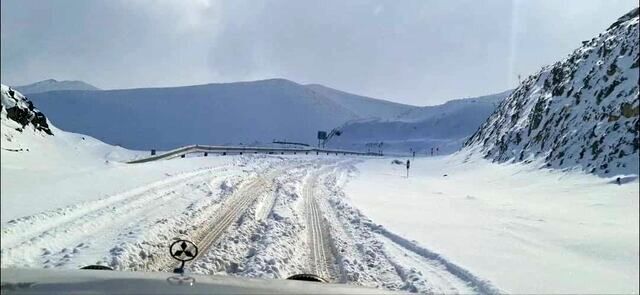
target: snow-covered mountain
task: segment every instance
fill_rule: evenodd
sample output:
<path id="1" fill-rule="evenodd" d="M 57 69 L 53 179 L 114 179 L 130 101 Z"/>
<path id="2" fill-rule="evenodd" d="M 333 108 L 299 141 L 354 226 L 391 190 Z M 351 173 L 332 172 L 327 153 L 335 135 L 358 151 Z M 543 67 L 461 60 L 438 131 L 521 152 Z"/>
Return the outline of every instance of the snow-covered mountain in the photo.
<path id="1" fill-rule="evenodd" d="M 465 113 L 470 116 L 485 117 L 480 123 L 484 121 L 487 117 L 493 113 L 498 105 L 514 90 L 512 89 L 499 93 L 477 97 L 457 99 L 448 101 L 443 104 L 434 106 L 429 106 L 411 109 L 397 117 L 397 121 L 416 122 L 441 118 L 443 119 L 450 116 L 462 113 Z M 473 113 L 477 111 L 477 115 Z M 477 123 L 476 127 L 480 125 Z"/>
<path id="2" fill-rule="evenodd" d="M 452 153 L 460 148 L 465 140 L 493 113 L 500 102 L 510 94 L 511 90 L 481 97 L 452 100 L 440 105 L 414 108 L 402 113 L 395 118 L 388 120 L 377 119 L 348 122 L 340 128 L 342 132 L 341 136 L 332 138 L 329 146 L 349 149 L 379 151 L 378 149 L 370 146 L 374 143 L 383 143 L 382 150 L 386 152 L 399 152 L 406 153 L 412 150 L 420 154 L 430 154 L 432 148 L 440 154 Z"/>
<path id="3" fill-rule="evenodd" d="M 69 131 L 92 135 L 105 142 L 135 149 L 168 149 L 191 144 L 251 144 L 256 142 L 269 143 L 274 139 L 315 143 L 317 130 L 330 130 L 348 121 L 373 117 L 388 119 L 414 107 L 348 94 L 317 85 L 306 86 L 282 79 L 272 79 L 259 81 L 162 88 L 150 88 L 96 91 L 59 91 L 34 94 L 29 97 L 60 127 Z"/>
<path id="4" fill-rule="evenodd" d="M 588 172 L 603 176 L 619 174 L 638 174 L 639 148 L 639 119 L 638 82 L 639 74 L 638 7 L 619 19 L 597 37 L 586 41 L 566 58 L 550 66 L 545 67 L 537 73 L 527 78 L 499 107 L 496 111 L 465 144 L 467 150 L 483 154 L 487 158 L 500 162 L 509 161 L 522 161 L 531 158 L 537 158 L 544 161 L 547 167 L 562 168 L 579 167 Z"/>
<path id="5" fill-rule="evenodd" d="M 16 169 L 20 171 L 10 171 L 10 173 L 28 173 L 41 172 L 49 169 L 60 170 L 60 165 L 69 168 L 91 164 L 103 165 L 105 160 L 120 160 L 133 158 L 137 153 L 129 151 L 103 143 L 89 136 L 66 132 L 55 127 L 42 112 L 37 109 L 31 101 L 19 92 L 3 84 L 0 89 L 1 106 L 0 119 L 1 135 L 0 140 L 3 169 Z"/>
<path id="6" fill-rule="evenodd" d="M 17 90 L 24 94 L 28 94 L 39 93 L 50 91 L 69 90 L 100 90 L 100 89 L 83 81 L 69 80 L 58 81 L 54 79 L 49 79 L 26 85 L 19 86 L 13 87 Z"/>
<path id="7" fill-rule="evenodd" d="M 384 119 L 390 119 L 404 112 L 407 112 L 416 108 L 417 107 L 396 103 L 390 101 L 378 99 L 352 94 L 316 84 L 310 84 L 305 86 L 320 95 L 333 101 L 342 107 L 351 111 L 357 118 Z"/>

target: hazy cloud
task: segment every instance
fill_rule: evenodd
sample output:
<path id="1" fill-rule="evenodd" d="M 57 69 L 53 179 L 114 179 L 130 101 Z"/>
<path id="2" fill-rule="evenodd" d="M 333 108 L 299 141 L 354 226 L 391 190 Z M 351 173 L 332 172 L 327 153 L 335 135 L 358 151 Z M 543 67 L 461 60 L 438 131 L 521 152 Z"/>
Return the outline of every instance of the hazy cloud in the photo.
<path id="1" fill-rule="evenodd" d="M 635 0 L 510 1 L 506 0 L 396 1 L 371 0 L 275 1 L 236 0 L 232 1 L 151 1 L 2 0 L 1 71 L 3 83 L 18 85 L 49 78 L 83 80 L 102 88 L 119 88 L 184 85 L 281 77 L 304 83 L 318 83 L 347 91 L 419 105 L 438 103 L 450 98 L 487 94 L 514 87 L 518 73 L 526 76 L 568 54 L 583 41 L 599 33 L 618 17 L 637 5 Z"/>

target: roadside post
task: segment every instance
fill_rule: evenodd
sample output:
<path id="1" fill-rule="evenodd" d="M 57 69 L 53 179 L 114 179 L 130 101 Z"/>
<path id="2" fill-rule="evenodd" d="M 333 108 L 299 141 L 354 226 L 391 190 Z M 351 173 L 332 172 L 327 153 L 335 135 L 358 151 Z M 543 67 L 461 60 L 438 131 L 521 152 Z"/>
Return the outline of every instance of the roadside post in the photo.
<path id="1" fill-rule="evenodd" d="M 407 160 L 406 164 L 407 176 L 406 175 L 407 179 L 409 177 L 410 161 L 411 160 Z"/>

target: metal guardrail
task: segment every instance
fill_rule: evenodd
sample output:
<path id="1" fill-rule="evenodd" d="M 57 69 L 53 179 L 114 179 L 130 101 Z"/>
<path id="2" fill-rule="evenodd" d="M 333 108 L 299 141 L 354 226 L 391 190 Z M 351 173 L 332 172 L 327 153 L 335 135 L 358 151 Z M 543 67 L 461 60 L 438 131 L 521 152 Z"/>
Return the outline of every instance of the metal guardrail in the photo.
<path id="1" fill-rule="evenodd" d="M 304 154 L 309 155 L 314 153 L 317 155 L 348 155 L 371 156 L 381 156 L 379 153 L 362 152 L 334 149 L 322 149 L 310 147 L 291 148 L 279 147 L 259 147 L 237 146 L 220 146 L 198 145 L 190 145 L 165 152 L 165 153 L 127 162 L 128 164 L 142 163 L 179 157 L 187 154 L 198 153 L 207 153 L 227 155 L 234 154 Z"/>

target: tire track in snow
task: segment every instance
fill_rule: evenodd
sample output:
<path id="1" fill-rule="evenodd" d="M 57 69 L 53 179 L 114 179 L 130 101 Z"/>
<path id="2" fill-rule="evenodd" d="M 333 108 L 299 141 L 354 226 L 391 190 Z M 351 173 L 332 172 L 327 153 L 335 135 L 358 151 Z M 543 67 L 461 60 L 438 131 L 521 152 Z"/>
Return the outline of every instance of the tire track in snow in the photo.
<path id="1" fill-rule="evenodd" d="M 318 177 L 319 172 L 313 173 L 312 173 L 304 184 L 303 195 L 305 202 L 305 211 L 309 236 L 310 264 L 310 272 L 328 280 L 330 280 L 336 277 L 336 271 L 333 266 L 334 258 L 330 247 L 331 237 L 325 221 L 320 210 L 316 196 Z"/>
<path id="2" fill-rule="evenodd" d="M 396 271 L 403 281 L 415 284 L 423 284 L 423 288 L 429 293 L 442 294 L 467 294 L 476 293 L 471 283 L 458 277 L 453 273 L 447 271 L 446 267 L 439 261 L 427 258 L 404 247 L 380 234 L 376 234 L 376 238 L 383 242 L 385 256 L 394 267 Z M 416 292 L 420 289 L 412 285 L 410 291 Z"/>
<path id="3" fill-rule="evenodd" d="M 258 221 L 264 221 L 269 215 L 273 209 L 277 197 L 275 193 L 269 193 L 264 196 L 259 200 L 257 205 L 255 209 L 255 219 Z M 269 185 L 271 186 L 275 177 L 274 177 Z"/>
<path id="4" fill-rule="evenodd" d="M 481 294 L 499 294 L 504 293 L 490 282 L 479 278 L 469 271 L 457 265 L 438 254 L 420 246 L 415 243 L 387 230 L 381 226 L 374 226 L 370 223 L 371 230 L 383 237 L 381 240 L 387 240 L 388 245 L 401 249 L 405 249 L 406 255 L 411 255 L 416 259 L 426 261 L 422 266 L 433 271 L 442 270 L 437 274 L 442 278 L 446 278 L 450 283 L 452 278 L 457 280 L 463 283 L 474 291 Z"/>
<path id="5" fill-rule="evenodd" d="M 467 294 L 473 293 L 490 294 L 498 294 L 500 290 L 487 281 L 480 279 L 467 270 L 451 262 L 445 258 L 387 230 L 383 227 L 376 224 L 351 205 L 336 177 L 345 171 L 353 168 L 350 163 L 344 163 L 334 168 L 331 172 L 322 175 L 321 187 L 324 191 L 326 198 L 321 199 L 321 209 L 327 210 L 327 222 L 331 224 L 331 233 L 336 235 L 334 242 L 337 248 L 336 252 L 336 259 L 343 276 L 347 282 L 351 281 L 366 285 L 371 281 L 378 286 L 396 290 L 424 293 L 450 293 Z"/>
<path id="6" fill-rule="evenodd" d="M 160 214 L 165 216 L 170 214 L 161 209 L 167 207 L 174 210 L 184 204 L 183 195 L 189 192 L 192 184 L 199 184 L 214 178 L 210 169 L 193 173 L 189 173 L 167 180 L 151 184 L 107 199 L 90 202 L 88 210 L 81 206 L 75 211 L 68 215 L 63 215 L 59 218 L 53 217 L 52 225 L 46 226 L 47 218 L 39 219 L 33 227 L 26 226 L 25 232 L 15 235 L 3 232 L 3 238 L 5 242 L 2 248 L 3 261 L 7 258 L 17 257 L 28 265 L 39 265 L 60 267 L 72 263 L 76 255 L 87 251 L 91 244 L 99 244 L 112 243 L 121 232 L 131 224 L 137 224 L 147 221 L 151 216 Z M 92 251 L 101 251 L 96 248 Z"/>
<path id="7" fill-rule="evenodd" d="M 185 180 L 202 175 L 209 174 L 221 168 L 217 168 L 205 169 L 193 172 L 188 172 L 146 185 L 121 193 L 98 200 L 85 202 L 9 221 L 3 225 L 2 232 L 2 240 L 0 246 L 3 249 L 13 247 L 26 241 L 33 241 L 58 228 L 71 228 L 74 223 L 88 216 L 102 216 L 110 209 L 120 207 L 127 206 L 127 203 L 138 202 L 147 200 L 149 196 L 153 197 L 158 191 L 166 191 L 172 187 L 182 184 Z"/>
<path id="8" fill-rule="evenodd" d="M 238 221 L 232 224 L 209 251 L 191 266 L 190 270 L 196 273 L 205 274 L 224 273 L 237 276 L 268 278 L 285 278 L 293 274 L 308 273 L 309 255 L 303 249 L 307 249 L 307 239 L 308 235 L 304 210 L 304 200 L 302 196 L 302 189 L 310 168 L 317 165 L 304 159 L 292 159 L 286 162 L 291 164 L 273 179 L 272 188 L 268 193 L 264 193 L 251 205 Z"/>
<path id="9" fill-rule="evenodd" d="M 274 179 L 283 170 L 275 170 L 270 172 L 265 176 L 259 176 L 243 185 L 228 199 L 219 208 L 211 219 L 208 226 L 194 235 L 194 241 L 199 249 L 199 253 L 192 263 L 205 256 L 209 251 L 220 239 L 231 225 L 239 220 L 242 216 L 257 199 L 262 194 L 271 189 L 271 185 Z M 172 261 L 170 265 L 163 268 L 171 271 L 180 264 Z"/>

